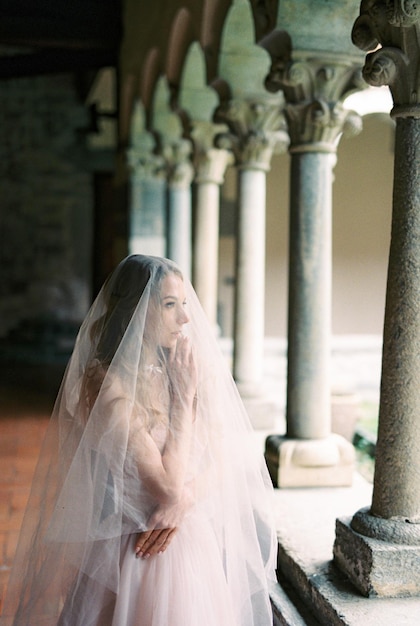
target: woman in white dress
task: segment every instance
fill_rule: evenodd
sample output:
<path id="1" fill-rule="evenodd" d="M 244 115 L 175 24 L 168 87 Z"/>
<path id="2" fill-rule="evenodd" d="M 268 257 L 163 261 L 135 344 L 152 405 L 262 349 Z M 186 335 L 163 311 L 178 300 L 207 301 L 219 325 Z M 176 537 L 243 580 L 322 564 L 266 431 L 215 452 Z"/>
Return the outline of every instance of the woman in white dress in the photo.
<path id="1" fill-rule="evenodd" d="M 274 575 L 276 545 L 271 513 L 271 485 L 261 454 L 256 454 L 251 429 L 233 381 L 194 292 L 175 264 L 165 259 L 133 255 L 122 261 L 106 282 L 83 323 L 59 393 L 37 467 L 0 624 L 18 626 L 269 626 L 273 623 L 267 584 Z"/>

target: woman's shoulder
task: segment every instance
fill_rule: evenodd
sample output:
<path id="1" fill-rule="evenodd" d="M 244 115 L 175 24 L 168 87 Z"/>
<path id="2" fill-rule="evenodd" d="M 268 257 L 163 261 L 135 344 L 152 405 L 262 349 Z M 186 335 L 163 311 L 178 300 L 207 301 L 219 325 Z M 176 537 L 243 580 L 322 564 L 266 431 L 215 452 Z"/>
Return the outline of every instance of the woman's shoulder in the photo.
<path id="1" fill-rule="evenodd" d="M 102 407 L 109 406 L 116 402 L 122 401 L 132 403 L 135 399 L 130 397 L 130 391 L 131 385 L 126 382 L 121 374 L 107 364 L 95 359 L 89 365 L 86 369 L 84 378 L 85 396 L 90 411 L 98 401 Z"/>
<path id="2" fill-rule="evenodd" d="M 87 365 L 85 373 L 85 380 L 89 382 L 92 385 L 97 385 L 101 386 L 105 378 L 108 371 L 108 366 L 99 360 L 95 358 Z"/>

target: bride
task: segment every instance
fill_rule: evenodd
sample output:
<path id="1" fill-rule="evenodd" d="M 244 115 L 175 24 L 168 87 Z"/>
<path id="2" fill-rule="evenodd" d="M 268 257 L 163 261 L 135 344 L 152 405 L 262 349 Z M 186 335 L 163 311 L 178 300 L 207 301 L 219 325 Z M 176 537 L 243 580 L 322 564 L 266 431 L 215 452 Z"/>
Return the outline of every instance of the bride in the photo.
<path id="1" fill-rule="evenodd" d="M 273 623 L 267 584 L 274 576 L 276 545 L 271 514 L 271 485 L 261 454 L 256 454 L 249 422 L 218 345 L 192 288 L 174 263 L 162 258 L 133 255 L 122 261 L 106 282 L 83 323 L 57 399 L 38 464 L 10 580 L 1 626 L 269 626 Z"/>

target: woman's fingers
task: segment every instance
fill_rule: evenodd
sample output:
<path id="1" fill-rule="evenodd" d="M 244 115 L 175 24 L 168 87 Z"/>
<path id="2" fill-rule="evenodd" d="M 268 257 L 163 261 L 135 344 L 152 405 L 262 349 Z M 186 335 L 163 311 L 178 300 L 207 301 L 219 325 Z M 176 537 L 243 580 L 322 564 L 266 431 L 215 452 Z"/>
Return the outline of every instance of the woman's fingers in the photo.
<path id="1" fill-rule="evenodd" d="M 160 548 L 159 553 L 163 553 L 167 548 L 171 542 L 177 530 L 176 528 L 172 528 L 168 529 L 165 529 L 163 534 L 161 538 L 163 541 Z"/>
<path id="2" fill-rule="evenodd" d="M 152 536 L 156 531 L 145 531 L 137 534 L 137 540 L 135 546 L 135 552 L 136 556 L 143 556 L 146 552 L 149 545 L 149 541 Z M 153 537 L 151 542 L 153 542 Z"/>
<path id="3" fill-rule="evenodd" d="M 189 359 L 189 355 L 191 351 L 191 346 L 188 337 L 182 335 L 177 341 L 175 358 L 182 364 L 186 364 Z"/>
<path id="4" fill-rule="evenodd" d="M 135 549 L 136 557 L 148 558 L 156 554 L 164 552 L 169 545 L 176 531 L 176 528 L 167 528 L 165 529 L 157 529 L 150 531 L 146 531 L 138 534 Z"/>
<path id="5" fill-rule="evenodd" d="M 174 352 L 169 361 L 168 373 L 173 387 L 173 390 L 180 394 L 183 399 L 195 394 L 197 382 L 197 374 L 194 356 L 191 344 L 189 338 L 185 336 L 181 336 L 178 340 Z"/>

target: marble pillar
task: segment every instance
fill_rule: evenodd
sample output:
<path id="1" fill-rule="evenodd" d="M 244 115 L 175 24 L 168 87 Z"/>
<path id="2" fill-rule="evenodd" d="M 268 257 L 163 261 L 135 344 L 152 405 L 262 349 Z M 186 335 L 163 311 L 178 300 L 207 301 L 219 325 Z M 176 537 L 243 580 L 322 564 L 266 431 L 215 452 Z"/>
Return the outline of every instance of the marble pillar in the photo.
<path id="1" fill-rule="evenodd" d="M 197 183 L 196 192 L 194 243 L 193 251 L 194 257 L 193 268 L 193 283 L 198 297 L 211 325 L 215 328 L 217 327 L 217 295 L 218 261 L 220 194 L 220 188 L 217 182 L 211 181 L 202 181 Z"/>
<path id="2" fill-rule="evenodd" d="M 233 374 L 240 393 L 245 402 L 254 424 L 260 427 L 273 425 L 272 407 L 262 401 L 263 392 L 265 294 L 265 265 L 266 175 L 269 170 L 271 158 L 274 150 L 285 150 L 288 144 L 288 138 L 284 128 L 284 120 L 282 112 L 282 98 L 261 100 L 242 100 L 232 101 L 224 108 L 218 109 L 218 118 L 224 121 L 230 129 L 231 144 L 238 169 L 238 224 L 236 248 L 236 280 L 234 318 L 234 341 Z"/>
<path id="3" fill-rule="evenodd" d="M 234 318 L 234 349 L 233 370 L 234 378 L 243 397 L 255 397 L 260 395 L 263 376 L 265 298 L 265 227 L 266 205 L 266 174 L 269 170 L 273 150 L 288 146 L 288 138 L 284 131 L 284 120 L 281 109 L 282 99 L 262 100 L 233 100 L 220 107 L 216 114 L 217 119 L 224 122 L 228 126 L 230 133 L 222 138 L 230 144 L 238 171 L 238 191 L 236 259 L 236 280 Z"/>
<path id="4" fill-rule="evenodd" d="M 188 140 L 181 140 L 165 147 L 165 155 L 168 166 L 168 205 L 167 222 L 168 226 L 167 233 L 167 256 L 178 264 L 186 277 L 191 278 L 192 242 L 192 218 L 191 213 L 192 207 L 191 184 L 193 177 L 193 167 L 191 161 L 191 145 Z"/>
<path id="5" fill-rule="evenodd" d="M 332 256 L 332 192 L 333 168 L 336 158 L 333 152 L 292 151 L 289 257 L 289 285 L 287 403 L 287 437 L 291 439 L 322 439 L 330 436 L 331 430 L 331 407 L 330 356 Z"/>
<path id="6" fill-rule="evenodd" d="M 128 246 L 130 254 L 147 254 L 159 256 L 164 256 L 166 252 L 166 174 L 163 158 L 155 154 L 155 142 L 153 136 L 142 127 L 138 128 L 133 124 L 131 140 L 132 144 L 127 153 L 127 161 L 129 166 L 131 194 L 130 198 Z"/>
<path id="7" fill-rule="evenodd" d="M 341 101 L 357 84 L 357 69 L 350 60 L 338 56 L 325 58 L 302 54 L 297 62 L 285 62 L 280 49 L 276 58 L 275 46 L 269 46 L 274 63 L 265 85 L 271 90 L 284 89 L 286 101 L 285 114 L 290 135 L 291 181 L 289 259 L 288 358 L 286 416 L 287 429 L 285 435 L 273 435 L 267 438 L 265 456 L 274 484 L 280 487 L 323 486 L 343 486 L 352 484 L 354 465 L 354 449 L 350 442 L 331 431 L 330 339 L 331 333 L 331 231 L 333 170 L 338 142 L 344 132 L 356 132 L 360 127 L 360 119 L 343 108 Z"/>
<path id="8" fill-rule="evenodd" d="M 194 143 L 195 191 L 195 221 L 193 255 L 193 284 L 201 304 L 211 324 L 217 333 L 218 323 L 217 317 L 218 297 L 218 273 L 219 239 L 220 187 L 223 182 L 227 166 L 233 162 L 233 156 L 228 150 L 220 149 L 213 146 L 214 139 L 225 127 L 203 122 L 194 122 L 191 135 Z"/>
<path id="9" fill-rule="evenodd" d="M 234 335 L 234 377 L 242 396 L 258 396 L 263 378 L 265 297 L 265 259 L 266 187 L 266 168 L 254 169 L 245 164 L 240 166 L 238 184 L 238 216 L 236 277 Z"/>

